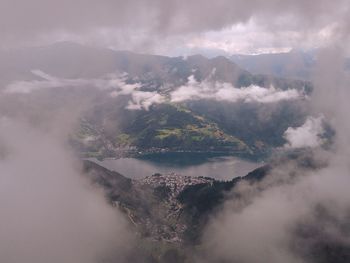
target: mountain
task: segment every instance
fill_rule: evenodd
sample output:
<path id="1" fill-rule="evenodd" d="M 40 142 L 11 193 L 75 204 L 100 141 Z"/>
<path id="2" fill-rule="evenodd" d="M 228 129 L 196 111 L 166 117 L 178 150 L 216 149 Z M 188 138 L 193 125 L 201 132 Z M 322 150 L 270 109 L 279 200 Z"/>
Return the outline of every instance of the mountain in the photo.
<path id="1" fill-rule="evenodd" d="M 230 181 L 225 182 L 202 176 L 194 177 L 184 176 L 177 174 L 155 174 L 139 180 L 131 180 L 116 172 L 110 171 L 90 161 L 84 161 L 83 172 L 94 184 L 104 189 L 109 203 L 117 209 L 123 212 L 139 239 L 139 243 L 136 254 L 142 254 L 144 259 L 140 262 L 148 262 L 145 258 L 149 258 L 151 262 L 161 263 L 169 262 L 168 256 L 170 252 L 172 262 L 180 263 L 191 259 L 194 255 L 194 246 L 199 243 L 202 231 L 209 219 L 223 203 L 227 194 L 241 181 L 249 181 L 260 180 L 266 175 L 270 168 L 267 166 L 257 169 L 245 177 L 238 177 Z"/>
<path id="2" fill-rule="evenodd" d="M 288 64 L 277 55 L 261 55 L 252 57 L 241 55 L 233 56 L 232 58 L 238 57 L 237 64 L 224 56 L 220 56 L 209 59 L 201 55 L 193 55 L 186 58 L 180 57 L 170 57 L 155 55 L 139 54 L 127 51 L 115 51 L 110 49 L 91 47 L 69 42 L 59 42 L 48 46 L 3 50 L 0 51 L 0 61 L 1 76 L 8 81 L 24 80 L 32 78 L 36 79 L 30 71 L 38 69 L 50 75 L 60 78 L 76 79 L 79 78 L 97 78 L 110 73 L 124 72 L 129 74 L 130 78 L 136 78 L 142 82 L 158 88 L 162 85 L 169 84 L 177 85 L 184 84 L 187 80 L 189 76 L 193 75 L 199 81 L 209 78 L 219 81 L 230 83 L 237 87 L 248 86 L 252 84 L 267 86 L 272 83 L 283 84 L 284 80 L 269 76 L 269 71 L 266 76 L 254 76 L 248 71 L 241 67 L 242 61 L 249 61 L 261 57 L 277 56 L 275 60 L 282 60 L 281 64 Z M 281 56 L 288 56 L 282 53 Z M 212 74 L 214 69 L 216 74 Z"/>
<path id="3" fill-rule="evenodd" d="M 229 103 L 210 101 L 198 101 L 188 102 L 181 105 L 171 104 L 154 105 L 149 110 L 133 111 L 115 107 L 116 101 L 104 100 L 103 106 L 96 106 L 86 117 L 73 139 L 77 149 L 87 157 L 112 157 L 147 153 L 168 151 L 217 152 L 249 158 L 258 159 L 268 156 L 273 148 L 285 145 L 284 132 L 289 126 L 297 127 L 303 124 L 309 108 L 304 101 L 298 102 L 286 102 L 275 105 L 267 105 L 236 103 Z"/>
<path id="4" fill-rule="evenodd" d="M 313 68 L 315 64 L 315 56 L 314 52 L 305 52 L 297 50 L 291 50 L 290 52 L 284 53 L 261 54 L 257 55 L 233 55 L 229 58 L 241 67 L 245 69 L 254 74 L 265 74 L 272 75 L 280 77 L 288 78 L 301 79 L 310 79 Z"/>
<path id="5" fill-rule="evenodd" d="M 269 164 L 264 165 L 252 171 L 245 175 L 239 176 L 227 181 L 222 181 L 212 178 L 207 174 L 194 177 L 174 173 L 166 174 L 153 174 L 141 179 L 130 179 L 114 171 L 109 170 L 89 160 L 83 161 L 83 173 L 94 183 L 104 188 L 109 202 L 123 211 L 129 218 L 131 222 L 144 238 L 149 238 L 154 241 L 168 242 L 181 244 L 186 243 L 192 244 L 198 242 L 201 232 L 207 221 L 225 201 L 229 192 L 233 193 L 236 187 L 242 183 L 257 184 L 265 179 L 272 171 L 287 163 L 307 169 L 317 169 L 321 164 L 313 159 L 311 152 L 304 151 L 302 152 L 291 152 L 271 159 Z M 277 183 L 283 183 L 292 177 L 286 173 Z M 269 184 L 263 184 L 261 190 L 269 186 Z M 240 198 L 238 193 L 234 198 Z"/>
<path id="6" fill-rule="evenodd" d="M 123 212 L 138 237 L 138 253 L 143 254 L 143 262 L 148 262 L 145 258 L 157 263 L 169 262 L 194 262 L 194 256 L 211 252 L 202 250 L 201 237 L 210 219 L 219 213 L 227 200 L 235 201 L 242 206 L 250 202 L 252 198 L 258 197 L 265 191 L 277 185 L 292 184 L 303 174 L 297 175 L 294 170 L 286 173 L 284 168 L 286 164 L 298 167 L 299 172 L 310 170 L 316 172 L 323 164 L 313 158 L 312 152 L 305 151 L 303 152 L 295 152 L 272 159 L 270 163 L 255 170 L 242 177 L 237 177 L 227 181 L 219 181 L 205 175 L 196 177 L 183 176 L 179 174 L 156 174 L 148 176 L 142 179 L 134 180 L 127 178 L 116 172 L 110 171 L 90 161 L 84 161 L 83 174 L 87 177 L 98 187 L 102 187 L 105 191 L 107 199 L 111 205 Z M 331 233 L 327 233 L 316 225 L 311 225 L 306 221 L 302 221 L 291 228 L 294 237 L 303 246 L 295 246 L 302 255 L 305 246 L 311 252 L 302 256 L 315 263 L 332 262 L 346 263 L 350 258 L 349 248 L 340 241 L 333 238 Z M 320 207 L 315 207 L 315 212 L 319 215 L 318 220 L 327 222 L 333 217 Z M 247 196 L 241 191 L 243 185 L 245 190 L 255 190 Z M 276 180 L 276 172 L 280 177 Z M 283 169 L 282 173 L 277 173 Z"/>
<path id="7" fill-rule="evenodd" d="M 40 122 L 35 113 L 35 105 L 45 102 L 48 106 L 47 117 L 61 106 L 67 103 L 73 107 L 84 104 L 79 125 L 71 137 L 71 145 L 85 157 L 114 157 L 158 151 L 207 151 L 220 152 L 253 158 L 258 158 L 268 155 L 273 147 L 284 145 L 283 133 L 287 128 L 300 126 L 304 121 L 308 111 L 307 106 L 308 102 L 302 98 L 289 101 L 289 99 L 273 102 L 276 98 L 287 96 L 280 92 L 289 91 L 301 97 L 306 96 L 312 92 L 312 84 L 306 81 L 285 79 L 267 75 L 255 75 L 222 56 L 209 59 L 200 55 L 194 55 L 186 58 L 139 54 L 126 51 L 118 51 L 84 46 L 67 42 L 46 46 L 0 52 L 0 75 L 2 90 L 8 90 L 24 92 L 24 96 L 11 96 L 10 92 L 6 100 L 12 103 L 0 103 L 0 110 L 23 117 L 27 117 L 34 122 Z M 244 98 L 226 100 L 237 93 Z M 262 95 L 272 102 L 266 103 L 259 101 Z M 8 110 L 9 105 L 19 105 L 14 109 Z M 172 99 L 176 92 L 178 101 Z M 226 95 L 220 95 L 220 92 L 230 92 Z"/>

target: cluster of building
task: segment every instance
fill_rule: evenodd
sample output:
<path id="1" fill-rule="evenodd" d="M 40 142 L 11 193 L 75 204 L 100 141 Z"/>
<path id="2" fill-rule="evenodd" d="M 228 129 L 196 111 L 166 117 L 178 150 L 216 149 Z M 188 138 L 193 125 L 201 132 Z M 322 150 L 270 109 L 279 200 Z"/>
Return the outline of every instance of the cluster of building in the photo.
<path id="1" fill-rule="evenodd" d="M 199 184 L 206 183 L 210 183 L 215 180 L 214 179 L 206 177 L 197 177 L 185 176 L 175 173 L 172 173 L 164 175 L 160 174 L 155 174 L 151 176 L 149 176 L 141 180 L 141 183 L 145 184 L 150 185 L 153 187 L 164 186 L 171 190 L 171 196 L 176 197 L 186 186 Z"/>

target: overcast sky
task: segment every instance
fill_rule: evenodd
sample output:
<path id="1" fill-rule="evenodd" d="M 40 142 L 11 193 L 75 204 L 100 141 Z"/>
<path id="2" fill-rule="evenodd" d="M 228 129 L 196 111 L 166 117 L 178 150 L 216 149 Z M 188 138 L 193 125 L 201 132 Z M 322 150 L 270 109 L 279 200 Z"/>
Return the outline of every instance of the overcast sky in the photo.
<path id="1" fill-rule="evenodd" d="M 118 0 L 30 0 L 26 1 L 14 0 L 0 0 L 0 36 L 2 40 L 0 45 L 4 48 L 28 45 L 38 45 L 65 40 L 73 41 L 117 49 L 130 49 L 136 51 L 164 54 L 174 54 L 185 53 L 195 49 L 214 50 L 219 49 L 228 53 L 246 53 L 251 54 L 271 52 L 287 51 L 293 48 L 313 48 L 322 46 L 333 40 L 338 31 L 348 27 L 349 19 L 349 0 L 318 0 L 249 0 L 245 1 L 231 0 L 133 0 L 126 1 Z"/>

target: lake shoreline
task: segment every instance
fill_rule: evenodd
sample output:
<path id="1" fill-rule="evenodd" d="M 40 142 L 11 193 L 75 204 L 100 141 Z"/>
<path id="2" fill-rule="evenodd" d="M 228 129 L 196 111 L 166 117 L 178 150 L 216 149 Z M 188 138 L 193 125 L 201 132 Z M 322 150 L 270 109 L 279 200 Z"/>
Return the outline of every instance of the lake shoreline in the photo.
<path id="1" fill-rule="evenodd" d="M 100 161 L 107 160 L 116 160 L 124 158 L 137 158 L 141 159 L 151 155 L 168 154 L 200 154 L 217 155 L 240 158 L 248 161 L 257 162 L 263 162 L 269 157 L 270 153 L 249 154 L 235 151 L 231 151 L 217 150 L 219 151 L 212 150 L 208 151 L 204 150 L 179 150 L 163 148 L 154 148 L 142 150 L 135 148 L 133 149 L 127 149 L 129 150 L 122 149 L 118 149 L 114 155 L 92 154 L 83 154 L 82 158 L 95 158 Z"/>
<path id="2" fill-rule="evenodd" d="M 144 155 L 139 155 L 135 157 L 131 156 L 119 158 L 104 158 L 102 161 L 95 158 L 86 158 L 108 169 L 116 171 L 132 179 L 140 179 L 156 173 L 166 174 L 173 173 L 184 175 L 197 177 L 202 176 L 211 177 L 218 180 L 231 180 L 235 177 L 242 176 L 255 169 L 264 165 L 264 162 L 257 162 L 220 152 L 204 152 L 183 151 L 179 152 L 173 152 L 151 153 Z"/>

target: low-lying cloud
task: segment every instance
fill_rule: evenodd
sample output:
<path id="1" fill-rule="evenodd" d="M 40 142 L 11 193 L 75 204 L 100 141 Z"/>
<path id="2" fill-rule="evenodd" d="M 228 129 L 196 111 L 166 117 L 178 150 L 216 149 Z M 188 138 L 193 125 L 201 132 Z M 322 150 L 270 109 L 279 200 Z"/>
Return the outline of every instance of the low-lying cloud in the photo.
<path id="1" fill-rule="evenodd" d="M 51 89 L 67 87 L 76 88 L 81 88 L 92 87 L 105 92 L 109 92 L 111 97 L 130 96 L 126 109 L 131 110 L 148 110 L 153 105 L 168 102 L 177 103 L 192 100 L 211 100 L 231 102 L 260 103 L 273 103 L 288 100 L 293 100 L 303 98 L 306 96 L 296 89 L 280 90 L 273 87 L 267 88 L 254 85 L 247 87 L 235 88 L 232 84 L 207 80 L 200 82 L 196 81 L 193 75 L 189 77 L 187 84 L 174 89 L 169 95 L 161 94 L 156 91 L 142 91 L 142 83 L 127 83 L 127 74 L 109 74 L 104 77 L 97 79 L 71 79 L 57 78 L 38 70 L 33 70 L 32 73 L 39 79 L 27 81 L 15 81 L 6 86 L 3 92 L 9 94 L 29 94 L 36 91 L 44 89 Z"/>
<path id="2" fill-rule="evenodd" d="M 279 90 L 271 86 L 270 88 L 266 88 L 254 85 L 248 87 L 236 88 L 229 83 L 215 82 L 209 82 L 207 79 L 202 82 L 197 82 L 193 76 L 190 76 L 186 85 L 180 87 L 171 93 L 171 102 L 180 102 L 190 100 L 211 100 L 232 102 L 236 102 L 240 101 L 245 102 L 272 103 L 287 100 L 299 99 L 305 96 L 298 91 L 294 89 L 284 90 Z"/>
<path id="3" fill-rule="evenodd" d="M 26 94 L 42 89 L 48 89 L 64 87 L 95 87 L 103 90 L 117 88 L 122 86 L 126 90 L 131 90 L 135 87 L 130 87 L 124 82 L 123 75 L 110 74 L 105 76 L 104 78 L 96 79 L 72 79 L 58 78 L 50 75 L 40 70 L 32 70 L 31 72 L 35 77 L 40 79 L 25 81 L 15 81 L 6 86 L 4 90 L 5 93 L 17 93 Z"/>
<path id="4" fill-rule="evenodd" d="M 316 147 L 321 145 L 324 141 L 320 136 L 324 133 L 323 122 L 323 117 L 308 117 L 304 124 L 302 126 L 294 128 L 290 127 L 284 132 L 284 137 L 287 141 L 285 147 L 290 148 Z"/>
<path id="5" fill-rule="evenodd" d="M 139 89 L 143 86 L 139 83 L 130 84 L 126 82 L 127 74 L 109 74 L 104 77 L 96 79 L 67 79 L 54 77 L 40 70 L 31 70 L 32 74 L 36 77 L 41 79 L 26 81 L 15 81 L 6 86 L 3 92 L 9 94 L 29 94 L 36 91 L 46 89 L 64 88 L 68 87 L 73 88 L 83 88 L 92 87 L 102 91 L 110 92 L 110 97 L 127 96 L 131 96 L 131 97 L 126 108 L 130 110 L 148 110 L 151 105 L 161 103 L 165 101 L 164 97 L 156 92 L 143 91 Z"/>
<path id="6" fill-rule="evenodd" d="M 161 95 L 156 92 L 147 91 L 143 91 L 139 90 L 141 88 L 141 84 L 125 84 L 124 82 L 124 85 L 120 85 L 118 89 L 118 90 L 113 91 L 109 94 L 113 97 L 117 97 L 121 95 L 130 95 L 131 99 L 128 102 L 128 106 L 127 104 L 126 109 L 133 110 L 149 110 L 150 107 L 154 104 L 158 104 L 162 103 L 166 101 L 164 96 Z"/>

